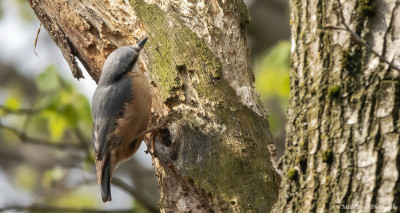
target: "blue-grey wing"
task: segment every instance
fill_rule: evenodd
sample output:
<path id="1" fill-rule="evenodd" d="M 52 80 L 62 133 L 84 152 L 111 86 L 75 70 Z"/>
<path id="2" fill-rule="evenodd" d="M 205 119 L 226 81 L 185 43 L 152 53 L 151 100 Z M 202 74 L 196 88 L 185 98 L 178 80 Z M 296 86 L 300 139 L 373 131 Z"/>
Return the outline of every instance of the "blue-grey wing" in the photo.
<path id="1" fill-rule="evenodd" d="M 131 102 L 133 97 L 131 83 L 131 78 L 123 78 L 111 85 L 103 86 L 105 85 L 99 85 L 96 89 L 93 97 L 92 104 L 93 130 L 93 135 L 92 140 L 97 160 L 104 160 L 103 156 L 108 153 L 107 152 L 111 144 L 108 139 L 108 135 L 112 132 L 115 125 L 118 117 L 122 111 L 125 104 Z"/>

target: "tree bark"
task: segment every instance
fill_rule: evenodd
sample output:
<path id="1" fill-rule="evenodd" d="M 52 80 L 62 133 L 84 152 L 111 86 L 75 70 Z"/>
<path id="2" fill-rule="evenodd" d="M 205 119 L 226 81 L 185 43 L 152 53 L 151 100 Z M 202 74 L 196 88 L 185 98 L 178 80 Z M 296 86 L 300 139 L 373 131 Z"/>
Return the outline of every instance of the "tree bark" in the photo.
<path id="1" fill-rule="evenodd" d="M 267 113 L 263 107 L 253 86 L 254 81 L 246 38 L 246 26 L 249 20 L 245 5 L 241 0 L 229 1 L 214 0 L 190 1 L 133 0 L 105 1 L 86 0 L 80 1 L 44 0 L 28 0 L 43 25 L 60 48 L 75 77 L 81 78 L 82 74 L 76 63 L 77 58 L 97 83 L 104 60 L 115 48 L 126 45 L 132 45 L 145 36 L 150 38 L 141 54 L 149 79 L 152 84 L 153 106 L 153 122 L 159 121 L 171 111 L 175 113 L 174 122 L 155 136 L 155 153 L 153 163 L 158 177 L 161 194 L 160 207 L 162 212 L 269 212 L 277 197 L 278 183 L 274 155 L 269 152 L 274 149 L 268 124 Z"/>
<path id="2" fill-rule="evenodd" d="M 399 1 L 387 0 L 375 1 L 369 0 L 357 1 L 329 0 L 291 0 L 292 49 L 291 62 L 291 92 L 288 112 L 286 152 L 279 165 L 284 170 L 278 202 L 274 208 L 274 212 L 381 212 L 396 211 L 400 204 L 400 193 L 399 174 L 400 166 L 399 143 L 399 85 L 399 72 L 382 59 L 386 59 L 394 65 L 400 68 L 400 14 Z M 371 50 L 376 51 L 382 58 L 374 54 Z M 345 23 L 355 35 L 347 30 Z M 342 10 L 344 19 L 341 18 Z M 357 36 L 361 37 L 361 43 Z"/>

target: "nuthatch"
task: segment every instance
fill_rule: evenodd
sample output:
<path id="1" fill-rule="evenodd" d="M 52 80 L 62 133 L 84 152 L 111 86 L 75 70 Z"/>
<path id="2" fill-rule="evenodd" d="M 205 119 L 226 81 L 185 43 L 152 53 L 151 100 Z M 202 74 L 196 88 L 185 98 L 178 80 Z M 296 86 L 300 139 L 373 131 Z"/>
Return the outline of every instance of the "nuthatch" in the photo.
<path id="1" fill-rule="evenodd" d="M 102 70 L 101 76 L 94 94 L 92 102 L 93 132 L 93 143 L 95 155 L 95 160 L 98 184 L 101 184 L 101 193 L 103 202 L 111 201 L 110 183 L 116 168 L 120 163 L 133 155 L 139 147 L 144 137 L 137 138 L 138 134 L 146 130 L 149 124 L 151 113 L 151 96 L 148 82 L 139 64 L 139 54 L 147 40 L 147 37 L 134 46 L 124 46 L 117 49 L 110 54 L 106 60 Z"/>

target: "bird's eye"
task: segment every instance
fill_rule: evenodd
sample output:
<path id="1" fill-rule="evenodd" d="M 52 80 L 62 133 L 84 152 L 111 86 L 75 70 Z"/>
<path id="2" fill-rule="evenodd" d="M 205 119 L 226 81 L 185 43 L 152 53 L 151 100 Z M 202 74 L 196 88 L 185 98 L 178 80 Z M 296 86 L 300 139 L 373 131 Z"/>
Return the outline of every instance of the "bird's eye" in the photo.
<path id="1" fill-rule="evenodd" d="M 136 52 L 140 52 L 141 48 L 138 46 L 134 46 L 133 48 Z"/>

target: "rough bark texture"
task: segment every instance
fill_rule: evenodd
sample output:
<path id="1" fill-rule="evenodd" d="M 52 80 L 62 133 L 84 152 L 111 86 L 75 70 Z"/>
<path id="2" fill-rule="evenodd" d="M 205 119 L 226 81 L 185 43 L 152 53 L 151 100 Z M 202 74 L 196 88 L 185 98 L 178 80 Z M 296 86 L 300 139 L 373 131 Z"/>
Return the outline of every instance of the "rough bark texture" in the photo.
<path id="1" fill-rule="evenodd" d="M 44 0 L 31 0 L 30 3 L 36 14 L 62 51 L 76 77 L 81 77 L 74 61 L 76 57 L 80 60 L 94 80 L 98 81 L 103 63 L 108 54 L 119 46 L 135 44 L 138 39 L 148 36 L 149 40 L 144 49 L 142 57 L 149 79 L 153 86 L 153 107 L 154 121 L 167 115 L 170 110 L 176 112 L 175 121 L 155 136 L 155 156 L 153 160 L 161 191 L 160 205 L 162 212 L 268 212 L 277 198 L 277 177 L 274 166 L 274 156 L 269 153 L 273 148 L 266 113 L 253 87 L 253 77 L 246 40 L 246 25 L 249 21 L 246 8 L 242 0 L 228 1 L 214 0 L 192 1 L 145 1 L 141 0 L 121 1 L 104 1 L 86 0 L 80 1 Z"/>
<path id="2" fill-rule="evenodd" d="M 399 94 L 400 90 L 399 72 L 391 68 L 363 46 L 355 42 L 348 31 L 324 28 L 329 25 L 344 28 L 340 20 L 338 0 L 291 0 L 292 42 L 291 73 L 291 94 L 288 112 L 286 152 L 279 165 L 284 170 L 279 200 L 274 208 L 275 212 L 387 212 L 400 206 L 400 187 L 399 176 L 400 166 L 399 143 Z M 389 0 L 374 1 L 370 0 L 360 0 L 346 1 L 340 0 L 346 24 L 375 50 L 398 67 L 400 67 L 400 12 L 399 1 Z"/>

